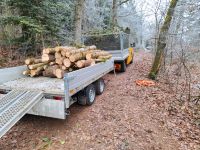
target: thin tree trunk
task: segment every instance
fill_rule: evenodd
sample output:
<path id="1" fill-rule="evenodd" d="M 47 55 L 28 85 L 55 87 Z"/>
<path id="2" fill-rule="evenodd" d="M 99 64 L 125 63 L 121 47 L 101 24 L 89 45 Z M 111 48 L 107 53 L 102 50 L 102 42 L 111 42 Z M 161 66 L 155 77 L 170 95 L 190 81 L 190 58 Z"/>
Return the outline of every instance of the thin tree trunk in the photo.
<path id="1" fill-rule="evenodd" d="M 117 24 L 117 0 L 113 0 L 112 7 L 112 22 L 111 23 L 113 29 Z"/>
<path id="2" fill-rule="evenodd" d="M 171 21 L 174 14 L 174 11 L 177 4 L 178 0 L 171 0 L 170 5 L 168 9 L 167 14 L 165 18 L 164 24 L 162 26 L 160 31 L 159 36 L 157 43 L 157 45 L 156 56 L 155 56 L 153 65 L 149 74 L 149 78 L 154 79 L 155 79 L 158 73 L 159 72 L 163 57 L 164 51 L 164 50 L 166 47 L 166 40 L 168 31 L 170 27 Z"/>
<path id="3" fill-rule="evenodd" d="M 80 44 L 81 42 L 82 24 L 83 14 L 84 7 L 84 4 L 85 0 L 77 0 L 75 15 L 75 43 Z"/>

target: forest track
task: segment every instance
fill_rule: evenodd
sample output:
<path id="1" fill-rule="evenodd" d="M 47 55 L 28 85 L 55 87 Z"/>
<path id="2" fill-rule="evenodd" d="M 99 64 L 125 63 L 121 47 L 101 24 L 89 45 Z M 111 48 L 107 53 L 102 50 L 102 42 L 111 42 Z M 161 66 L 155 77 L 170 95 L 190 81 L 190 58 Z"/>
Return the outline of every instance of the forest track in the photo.
<path id="1" fill-rule="evenodd" d="M 111 73 L 105 76 L 106 88 L 105 92 L 101 95 L 97 97 L 96 101 L 91 107 L 84 107 L 76 104 L 72 106 L 70 110 L 71 114 L 66 120 L 60 120 L 35 116 L 27 115 L 20 120 L 0 141 L 0 149 L 4 150 L 17 149 L 23 150 L 32 149 L 48 149 L 52 150 L 57 149 L 57 150 L 68 149 L 77 149 L 81 150 L 90 149 L 100 150 L 105 149 L 112 150 L 117 149 L 122 150 L 126 149 L 127 150 L 175 150 L 179 149 L 180 145 L 178 141 L 170 132 L 166 127 L 164 123 L 164 115 L 160 110 L 160 104 L 164 100 L 161 98 L 166 98 L 162 90 L 156 86 L 154 87 L 143 87 L 135 85 L 135 80 L 140 79 L 146 79 L 152 60 L 151 54 L 142 51 L 136 53 L 134 63 L 128 67 L 126 73 L 117 73 L 117 76 Z"/>

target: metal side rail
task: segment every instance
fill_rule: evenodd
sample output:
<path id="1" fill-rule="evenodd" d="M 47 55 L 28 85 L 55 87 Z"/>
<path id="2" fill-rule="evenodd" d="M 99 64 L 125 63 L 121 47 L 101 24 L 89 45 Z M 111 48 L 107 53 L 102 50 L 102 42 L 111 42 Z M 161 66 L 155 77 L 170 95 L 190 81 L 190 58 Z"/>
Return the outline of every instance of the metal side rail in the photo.
<path id="1" fill-rule="evenodd" d="M 34 91 L 15 90 L 14 90 L 10 92 L 2 98 L 0 100 L 0 138 L 13 126 L 14 126 L 16 122 L 22 118 L 34 105 L 42 99 L 43 95 L 43 93 L 42 92 Z"/>

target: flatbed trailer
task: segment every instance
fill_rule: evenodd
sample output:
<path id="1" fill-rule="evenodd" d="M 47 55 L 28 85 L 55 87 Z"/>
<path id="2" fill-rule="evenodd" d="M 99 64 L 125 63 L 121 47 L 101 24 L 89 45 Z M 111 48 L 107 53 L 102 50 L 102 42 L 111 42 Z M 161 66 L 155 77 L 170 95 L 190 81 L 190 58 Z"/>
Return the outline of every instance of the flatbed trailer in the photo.
<path id="1" fill-rule="evenodd" d="M 69 108 L 73 103 L 77 102 L 83 105 L 90 105 L 94 102 L 96 94 L 102 94 L 104 90 L 104 82 L 102 78 L 104 75 L 114 70 L 114 63 L 112 59 L 105 62 L 99 63 L 76 71 L 70 72 L 65 74 L 63 79 L 52 78 L 44 77 L 40 77 L 32 78 L 22 75 L 22 71 L 26 70 L 26 66 L 14 67 L 12 68 L 0 69 L 0 93 L 5 95 L 1 98 L 0 96 L 0 138 L 19 120 L 26 114 L 31 114 L 35 115 L 55 118 L 60 119 L 66 119 L 66 117 L 69 113 Z"/>
<path id="2" fill-rule="evenodd" d="M 125 72 L 126 70 L 126 65 L 131 64 L 133 61 L 133 48 L 130 43 L 129 40 L 129 34 L 122 32 L 115 34 L 114 33 L 106 34 L 88 35 L 83 36 L 82 39 L 83 44 L 88 45 L 94 44 L 95 45 L 99 48 L 103 50 L 108 51 L 111 55 L 112 53 L 112 57 L 115 63 L 115 68 L 116 70 L 120 70 L 121 72 Z"/>

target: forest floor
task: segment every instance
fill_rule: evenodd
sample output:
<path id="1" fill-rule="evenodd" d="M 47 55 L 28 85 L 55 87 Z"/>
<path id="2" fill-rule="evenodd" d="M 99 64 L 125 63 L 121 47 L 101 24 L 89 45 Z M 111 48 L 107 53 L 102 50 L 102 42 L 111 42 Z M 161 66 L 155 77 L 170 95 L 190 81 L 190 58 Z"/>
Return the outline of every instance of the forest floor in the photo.
<path id="1" fill-rule="evenodd" d="M 66 120 L 60 120 L 42 117 L 27 115 L 20 120 L 0 141 L 0 149 L 4 150 L 17 149 L 24 150 L 33 149 L 40 150 L 51 149 L 49 150 L 77 149 L 81 150 L 90 149 L 100 150 L 105 149 L 112 150 L 116 149 L 123 150 L 175 150 L 179 149 L 184 150 L 199 150 L 200 140 L 199 128 L 190 124 L 190 121 L 183 117 L 182 113 L 176 112 L 175 114 L 170 105 L 171 100 L 175 97 L 173 92 L 169 90 L 169 85 L 164 82 L 156 82 L 155 86 L 147 87 L 136 85 L 135 81 L 141 79 L 146 79 L 152 62 L 152 54 L 141 51 L 136 53 L 134 63 L 128 67 L 126 73 L 117 73 L 116 77 L 113 73 L 108 74 L 104 77 L 106 84 L 106 88 L 103 94 L 97 97 L 95 103 L 89 107 L 85 107 L 74 104 L 70 109 L 71 114 L 67 118 Z"/>

